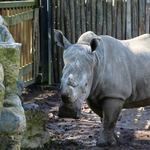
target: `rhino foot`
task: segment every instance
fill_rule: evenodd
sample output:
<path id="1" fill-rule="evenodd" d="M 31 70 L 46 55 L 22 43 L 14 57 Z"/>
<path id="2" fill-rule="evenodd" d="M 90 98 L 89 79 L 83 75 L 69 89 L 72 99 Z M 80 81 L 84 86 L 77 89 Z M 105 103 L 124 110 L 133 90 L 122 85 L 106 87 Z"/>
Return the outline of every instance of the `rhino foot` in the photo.
<path id="1" fill-rule="evenodd" d="M 102 131 L 101 135 L 100 135 L 96 144 L 98 147 L 112 146 L 116 146 L 117 142 L 117 137 L 114 133 L 107 131 Z"/>

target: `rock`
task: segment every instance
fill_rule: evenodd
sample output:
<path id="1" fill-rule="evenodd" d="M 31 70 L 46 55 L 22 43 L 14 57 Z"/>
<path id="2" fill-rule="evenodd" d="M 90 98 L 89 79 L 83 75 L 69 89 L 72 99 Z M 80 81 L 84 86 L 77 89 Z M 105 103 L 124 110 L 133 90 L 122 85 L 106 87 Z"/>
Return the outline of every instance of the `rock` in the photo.
<path id="1" fill-rule="evenodd" d="M 24 132 L 26 128 L 26 120 L 23 107 L 22 106 L 20 99 L 17 95 L 13 94 L 12 94 L 8 96 L 4 99 L 3 106 L 4 106 L 1 110 L 0 127 L 0 135 L 9 135 L 18 134 Z"/>
<path id="2" fill-rule="evenodd" d="M 22 142 L 21 143 L 21 147 L 24 148 L 41 148 L 45 145 L 44 144 L 49 142 L 50 140 L 50 136 L 46 128 L 46 123 L 47 123 L 49 118 L 48 114 L 46 114 L 40 109 L 38 105 L 34 104 L 25 104 L 24 102 L 23 106 L 25 111 L 27 126 L 26 130 L 23 136 Z"/>
<path id="3" fill-rule="evenodd" d="M 6 94 L 12 93 L 16 93 L 17 89 L 18 90 L 16 82 L 18 78 L 19 70 L 19 68 L 18 68 L 20 64 L 20 52 L 19 48 L 20 48 L 18 44 L 14 43 L 13 44 L 8 43 L 2 44 L 0 42 L 0 63 L 3 65 L 5 78 L 4 79 L 4 83 L 6 90 Z"/>
<path id="4" fill-rule="evenodd" d="M 5 88 L 3 84 L 4 76 L 4 71 L 1 63 L 0 66 L 0 118 L 1 116 L 1 110 L 3 106 L 4 95 L 5 93 Z"/>
<path id="5" fill-rule="evenodd" d="M 12 36 L 8 30 L 5 25 L 7 25 L 7 24 L 4 20 L 0 14 L 0 34 L 1 32 L 0 37 L 0 42 L 7 42 L 12 43 L 13 42 L 14 43 L 15 42 Z"/>
<path id="6" fill-rule="evenodd" d="M 21 135 L 7 136 L 2 136 L 1 134 L 0 139 L 0 150 L 20 150 L 20 142 L 22 138 L 22 136 Z"/>

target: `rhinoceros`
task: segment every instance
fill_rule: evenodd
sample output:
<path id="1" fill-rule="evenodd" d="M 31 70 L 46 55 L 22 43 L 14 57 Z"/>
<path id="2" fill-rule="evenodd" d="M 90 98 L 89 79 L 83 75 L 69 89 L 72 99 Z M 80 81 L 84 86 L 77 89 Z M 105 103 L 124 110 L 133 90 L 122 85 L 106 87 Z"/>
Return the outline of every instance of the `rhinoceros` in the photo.
<path id="1" fill-rule="evenodd" d="M 145 34 L 140 36 L 129 40 L 118 40 L 110 36 L 102 35 L 98 36 L 91 31 L 86 32 L 80 36 L 76 44 L 72 44 L 66 39 L 61 31 L 55 30 L 54 38 L 58 46 L 64 48 L 63 57 L 64 63 L 63 74 L 61 80 L 61 94 L 62 100 L 59 109 L 59 117 L 66 117 L 81 118 L 81 107 L 85 99 L 90 108 L 100 117 L 102 121 L 103 129 L 97 141 L 97 146 L 104 146 L 108 145 L 113 146 L 117 144 L 117 140 L 114 131 L 117 121 L 119 115 L 123 107 L 124 108 L 130 108 L 141 107 L 145 106 L 150 105 L 150 34 Z"/>

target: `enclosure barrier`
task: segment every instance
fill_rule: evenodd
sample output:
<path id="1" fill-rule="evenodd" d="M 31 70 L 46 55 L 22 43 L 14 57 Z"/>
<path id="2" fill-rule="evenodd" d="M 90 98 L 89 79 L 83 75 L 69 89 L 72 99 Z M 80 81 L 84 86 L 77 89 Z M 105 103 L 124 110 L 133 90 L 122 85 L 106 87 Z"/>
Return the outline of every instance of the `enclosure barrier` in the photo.
<path id="1" fill-rule="evenodd" d="M 75 43 L 81 34 L 87 31 L 91 30 L 95 33 L 99 35 L 109 35 L 114 37 L 118 39 L 129 39 L 145 33 L 149 33 L 150 30 L 149 25 L 150 19 L 149 21 L 150 15 L 150 0 L 53 0 L 51 1 L 52 27 L 52 54 L 53 66 L 54 82 L 60 82 L 61 74 L 63 66 L 62 55 L 63 51 L 57 46 L 53 39 L 54 35 L 53 29 L 58 29 L 62 31 L 66 37 L 71 43 Z"/>
<path id="2" fill-rule="evenodd" d="M 22 43 L 22 46 L 20 54 L 20 67 L 19 74 L 22 79 L 24 82 L 25 87 L 31 84 L 36 82 L 39 70 L 40 56 L 40 45 L 39 39 L 40 41 L 39 30 L 39 12 L 38 7 L 36 10 L 35 7 L 35 1 L 16 1 L 10 2 L 0 2 L 0 13 L 6 22 L 8 26 L 8 28 L 13 37 L 15 41 L 15 42 Z"/>

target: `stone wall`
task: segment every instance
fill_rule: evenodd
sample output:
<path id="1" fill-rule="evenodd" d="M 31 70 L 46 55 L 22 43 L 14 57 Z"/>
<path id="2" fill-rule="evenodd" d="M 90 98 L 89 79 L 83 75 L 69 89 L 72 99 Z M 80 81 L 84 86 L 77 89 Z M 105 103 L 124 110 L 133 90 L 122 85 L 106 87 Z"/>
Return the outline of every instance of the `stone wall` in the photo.
<path id="1" fill-rule="evenodd" d="M 46 124 L 48 120 L 48 115 L 44 114 L 40 109 L 38 106 L 30 104 L 24 104 L 24 109 L 23 107 L 20 98 L 23 88 L 23 83 L 18 75 L 19 75 L 20 54 L 20 50 L 21 44 L 17 43 L 15 43 L 13 38 L 4 24 L 5 24 L 3 19 L 0 15 L 0 149 L 7 150 L 7 149 L 12 150 L 20 150 L 21 146 L 24 148 L 39 148 L 43 147 L 44 143 L 49 142 L 50 137 L 48 132 L 45 127 Z"/>

